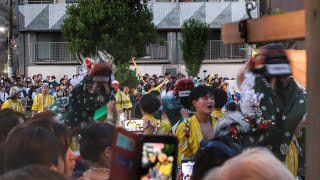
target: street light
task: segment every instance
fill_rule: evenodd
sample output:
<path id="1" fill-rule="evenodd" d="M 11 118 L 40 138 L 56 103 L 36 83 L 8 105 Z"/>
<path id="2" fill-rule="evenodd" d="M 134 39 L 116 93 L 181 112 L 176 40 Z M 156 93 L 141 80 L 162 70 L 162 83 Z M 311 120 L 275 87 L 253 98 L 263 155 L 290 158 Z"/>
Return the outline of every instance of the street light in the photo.
<path id="1" fill-rule="evenodd" d="M 6 30 L 6 28 L 2 26 L 0 26 L 0 32 L 4 33 Z"/>

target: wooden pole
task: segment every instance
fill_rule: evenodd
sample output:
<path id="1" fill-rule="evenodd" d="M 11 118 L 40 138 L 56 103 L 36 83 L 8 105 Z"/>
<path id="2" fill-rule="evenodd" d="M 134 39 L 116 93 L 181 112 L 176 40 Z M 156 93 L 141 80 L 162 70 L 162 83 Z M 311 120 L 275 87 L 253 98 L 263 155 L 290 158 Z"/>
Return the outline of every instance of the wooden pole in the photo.
<path id="1" fill-rule="evenodd" d="M 320 177 L 320 144 L 319 140 L 320 130 L 320 120 L 319 116 L 320 108 L 319 110 L 320 102 L 320 80 L 319 82 L 320 72 L 319 70 L 320 66 L 320 48 L 319 44 L 320 40 L 320 2 L 317 0 L 305 0 L 306 30 L 306 35 L 307 57 L 307 94 L 308 100 L 307 105 L 308 121 L 306 143 L 307 141 L 307 148 L 306 152 L 307 160 L 307 168 L 306 166 L 308 180 L 318 180 Z"/>

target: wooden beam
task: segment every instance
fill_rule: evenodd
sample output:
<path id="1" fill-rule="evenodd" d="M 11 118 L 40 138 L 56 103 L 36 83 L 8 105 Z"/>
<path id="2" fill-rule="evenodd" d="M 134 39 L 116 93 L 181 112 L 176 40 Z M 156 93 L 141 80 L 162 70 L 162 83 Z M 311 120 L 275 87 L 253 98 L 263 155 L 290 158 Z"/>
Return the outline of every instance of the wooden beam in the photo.
<path id="1" fill-rule="evenodd" d="M 257 19 L 248 20 L 247 22 L 248 42 L 266 42 L 293 39 L 301 39 L 305 38 L 305 15 L 304 10 L 301 10 L 278 15 L 267 16 Z M 222 39 L 225 44 L 231 44 L 244 43 L 245 41 L 241 38 L 239 30 L 239 22 L 235 22 L 233 23 L 227 23 L 222 26 Z"/>
<path id="2" fill-rule="evenodd" d="M 287 55 L 290 61 L 293 73 L 293 77 L 304 87 L 306 87 L 306 75 L 307 77 L 306 70 L 306 61 L 307 63 L 306 54 L 306 50 L 286 50 Z"/>
<path id="3" fill-rule="evenodd" d="M 319 79 L 320 75 L 320 59 L 319 61 L 320 53 L 319 45 L 320 39 L 320 5 L 319 0 L 304 0 L 305 5 L 306 19 L 306 36 L 307 58 L 308 59 L 307 64 L 307 109 L 308 117 L 307 136 L 306 140 L 307 146 L 306 157 L 307 155 L 307 162 L 306 167 L 308 180 L 318 180 L 320 176 L 320 155 L 319 157 L 320 149 L 319 137 L 320 129 L 320 118 L 319 114 L 320 110 L 320 83 Z"/>

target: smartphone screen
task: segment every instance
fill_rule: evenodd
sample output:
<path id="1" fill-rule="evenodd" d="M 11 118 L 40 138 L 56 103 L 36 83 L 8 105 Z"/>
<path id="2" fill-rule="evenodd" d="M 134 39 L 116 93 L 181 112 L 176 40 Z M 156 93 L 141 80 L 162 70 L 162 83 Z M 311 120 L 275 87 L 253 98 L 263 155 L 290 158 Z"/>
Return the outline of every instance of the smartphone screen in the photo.
<path id="1" fill-rule="evenodd" d="M 183 180 L 187 180 L 191 179 L 192 174 L 193 172 L 194 160 L 182 160 L 182 166 Z"/>
<path id="2" fill-rule="evenodd" d="M 142 146 L 142 154 L 141 165 L 143 169 L 147 169 L 148 173 L 140 178 L 142 179 L 140 180 L 156 180 L 154 179 L 161 180 L 171 180 L 173 179 L 172 175 L 174 170 L 175 156 L 176 153 L 175 144 L 159 143 L 145 142 Z"/>

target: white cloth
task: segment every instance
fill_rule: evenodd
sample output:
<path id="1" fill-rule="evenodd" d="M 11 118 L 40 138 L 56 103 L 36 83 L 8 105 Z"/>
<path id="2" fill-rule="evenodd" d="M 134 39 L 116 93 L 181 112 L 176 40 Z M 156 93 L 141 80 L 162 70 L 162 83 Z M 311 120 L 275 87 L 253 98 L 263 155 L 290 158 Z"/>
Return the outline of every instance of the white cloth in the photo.
<path id="1" fill-rule="evenodd" d="M 2 102 L 8 101 L 7 100 L 9 96 L 8 93 L 4 92 L 0 92 L 0 98 Z"/>

